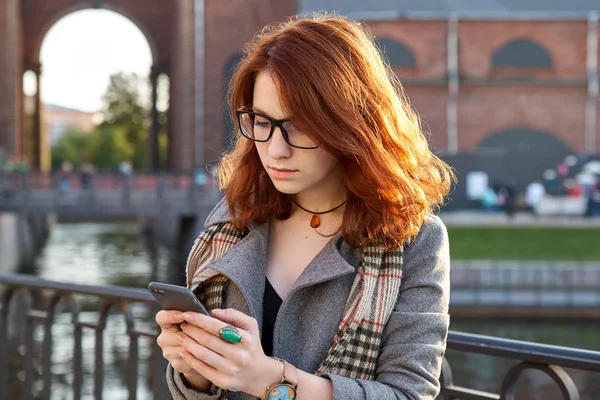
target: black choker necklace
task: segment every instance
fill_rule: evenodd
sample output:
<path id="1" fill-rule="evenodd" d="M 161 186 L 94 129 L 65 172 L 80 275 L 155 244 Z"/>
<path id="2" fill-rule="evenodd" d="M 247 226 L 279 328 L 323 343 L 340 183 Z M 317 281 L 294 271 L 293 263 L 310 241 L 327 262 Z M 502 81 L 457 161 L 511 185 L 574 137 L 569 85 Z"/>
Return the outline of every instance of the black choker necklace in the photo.
<path id="1" fill-rule="evenodd" d="M 297 203 L 293 197 L 291 197 L 293 203 L 297 206 L 302 210 L 313 215 L 310 222 L 310 226 L 313 228 L 317 228 L 320 226 L 321 222 L 319 216 L 319 215 L 328 213 L 334 211 L 342 206 L 347 202 L 345 201 L 343 202 L 339 205 L 329 210 L 320 212 L 314 212 L 306 209 L 301 206 Z"/>

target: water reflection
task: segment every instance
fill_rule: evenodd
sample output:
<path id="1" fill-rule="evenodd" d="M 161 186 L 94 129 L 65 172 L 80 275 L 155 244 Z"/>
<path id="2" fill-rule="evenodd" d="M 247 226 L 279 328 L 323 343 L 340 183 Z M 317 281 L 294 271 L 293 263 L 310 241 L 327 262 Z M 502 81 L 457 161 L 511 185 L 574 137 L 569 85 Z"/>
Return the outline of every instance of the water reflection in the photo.
<path id="1" fill-rule="evenodd" d="M 53 226 L 50 238 L 37 263 L 37 273 L 40 277 L 59 281 L 97 285 L 115 285 L 141 287 L 145 287 L 152 277 L 159 273 L 155 268 L 167 267 L 168 261 L 168 252 L 160 247 L 156 254 L 157 259 L 150 259 L 148 253 L 144 247 L 141 225 L 135 222 L 120 222 L 116 223 L 60 223 Z"/>

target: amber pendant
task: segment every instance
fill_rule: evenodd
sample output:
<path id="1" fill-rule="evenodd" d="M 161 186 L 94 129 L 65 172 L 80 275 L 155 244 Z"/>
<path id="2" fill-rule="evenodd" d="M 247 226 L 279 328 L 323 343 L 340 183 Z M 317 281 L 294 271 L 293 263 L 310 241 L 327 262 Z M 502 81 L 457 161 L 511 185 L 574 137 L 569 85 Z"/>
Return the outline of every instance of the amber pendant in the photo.
<path id="1" fill-rule="evenodd" d="M 314 214 L 311 219 L 310 224 L 311 227 L 313 228 L 317 228 L 320 226 L 321 222 L 319 216 L 316 214 Z"/>

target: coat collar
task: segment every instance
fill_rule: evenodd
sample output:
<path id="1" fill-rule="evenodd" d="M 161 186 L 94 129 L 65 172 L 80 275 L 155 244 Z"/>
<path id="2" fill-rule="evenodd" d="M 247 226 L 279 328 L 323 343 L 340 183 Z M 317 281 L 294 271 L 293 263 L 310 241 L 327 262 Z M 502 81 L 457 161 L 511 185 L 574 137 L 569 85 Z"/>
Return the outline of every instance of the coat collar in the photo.
<path id="1" fill-rule="evenodd" d="M 259 225 L 253 225 L 249 227 L 249 233 L 218 260 L 211 262 L 210 268 L 214 269 L 227 277 L 240 288 L 254 316 L 262 316 L 262 304 L 265 282 L 265 271 L 267 260 L 267 250 L 269 223 Z M 307 266 L 293 286 L 290 292 L 290 296 L 296 290 L 330 280 L 351 273 L 355 272 L 360 260 L 360 252 L 346 244 L 338 232 L 324 247 Z M 216 223 L 229 222 L 230 218 L 225 200 L 223 198 L 208 216 L 205 224 L 206 228 Z"/>

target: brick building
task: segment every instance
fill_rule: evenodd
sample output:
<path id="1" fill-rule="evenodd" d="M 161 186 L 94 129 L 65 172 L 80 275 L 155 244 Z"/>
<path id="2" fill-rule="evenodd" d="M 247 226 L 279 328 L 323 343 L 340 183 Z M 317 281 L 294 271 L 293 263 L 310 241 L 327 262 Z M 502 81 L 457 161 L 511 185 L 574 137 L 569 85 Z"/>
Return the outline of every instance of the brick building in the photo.
<path id="1" fill-rule="evenodd" d="M 594 0 L 571 2 L 551 2 L 544 0 L 498 0 L 483 2 L 418 1 L 360 0 L 159 0 L 94 0 L 92 4 L 121 12 L 137 24 L 149 39 L 157 68 L 171 77 L 171 118 L 170 129 L 171 167 L 184 169 L 214 163 L 230 141 L 230 128 L 224 96 L 231 72 L 239 59 L 241 46 L 262 26 L 293 14 L 324 10 L 335 11 L 364 22 L 375 36 L 404 85 L 414 107 L 421 116 L 432 146 L 460 171 L 485 170 L 493 177 L 512 177 L 519 186 L 539 177 L 544 169 L 553 167 L 568 154 L 596 154 L 600 152 L 600 125 L 598 121 L 598 14 L 600 3 Z M 0 147 L 18 149 L 19 134 L 7 135 L 20 130 L 19 101 L 13 101 L 23 67 L 9 63 L 12 56 L 21 54 L 24 64 L 29 59 L 35 64 L 35 44 L 40 43 L 46 26 L 71 10 L 90 6 L 75 0 L 49 0 L 43 8 L 35 0 L 0 0 L 0 86 L 11 90 L 0 90 Z M 17 35 L 19 24 L 25 35 Z"/>

